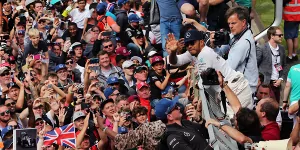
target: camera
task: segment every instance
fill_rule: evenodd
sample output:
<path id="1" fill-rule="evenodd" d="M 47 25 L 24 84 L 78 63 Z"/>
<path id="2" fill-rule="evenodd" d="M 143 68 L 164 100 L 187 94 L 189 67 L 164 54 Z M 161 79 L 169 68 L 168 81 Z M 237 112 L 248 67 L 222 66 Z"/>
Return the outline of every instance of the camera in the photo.
<path id="1" fill-rule="evenodd" d="M 231 34 L 227 31 L 216 31 L 214 35 L 214 44 L 215 46 L 228 45 L 230 40 L 230 36 L 228 35 Z M 209 38 L 210 34 L 210 33 L 208 32 L 206 33 Z"/>
<path id="2" fill-rule="evenodd" d="M 207 68 L 206 70 L 201 73 L 201 77 L 203 81 L 203 83 L 201 84 L 206 85 L 219 85 L 218 76 L 217 71 L 216 73 L 215 69 L 211 68 Z"/>

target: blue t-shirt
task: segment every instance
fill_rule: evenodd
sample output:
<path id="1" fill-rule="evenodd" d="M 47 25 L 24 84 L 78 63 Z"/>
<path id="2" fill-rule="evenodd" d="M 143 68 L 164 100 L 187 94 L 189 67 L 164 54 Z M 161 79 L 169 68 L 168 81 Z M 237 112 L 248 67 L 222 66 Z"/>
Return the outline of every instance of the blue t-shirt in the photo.
<path id="1" fill-rule="evenodd" d="M 161 17 L 160 19 L 162 20 L 167 19 L 173 17 L 175 17 L 181 19 L 181 13 L 178 7 L 176 2 L 173 0 L 157 0 L 157 5 L 158 3 L 159 10 L 163 10 L 164 11 L 160 11 L 160 17 Z"/>
<path id="2" fill-rule="evenodd" d="M 289 71 L 287 79 L 287 81 L 291 83 L 290 101 L 292 103 L 294 101 L 298 101 L 300 98 L 300 64 L 299 64 L 292 66 Z"/>

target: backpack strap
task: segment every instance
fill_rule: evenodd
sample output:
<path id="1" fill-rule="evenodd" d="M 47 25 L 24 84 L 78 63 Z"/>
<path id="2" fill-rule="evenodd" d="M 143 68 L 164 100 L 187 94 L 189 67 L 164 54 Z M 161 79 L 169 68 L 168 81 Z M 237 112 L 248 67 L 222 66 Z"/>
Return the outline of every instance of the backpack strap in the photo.
<path id="1" fill-rule="evenodd" d="M 249 40 L 247 39 L 246 39 L 248 42 L 250 47 L 248 51 L 248 54 L 246 58 L 246 62 L 245 67 L 243 71 L 243 75 L 244 73 L 246 68 L 249 60 L 251 49 L 251 44 Z"/>

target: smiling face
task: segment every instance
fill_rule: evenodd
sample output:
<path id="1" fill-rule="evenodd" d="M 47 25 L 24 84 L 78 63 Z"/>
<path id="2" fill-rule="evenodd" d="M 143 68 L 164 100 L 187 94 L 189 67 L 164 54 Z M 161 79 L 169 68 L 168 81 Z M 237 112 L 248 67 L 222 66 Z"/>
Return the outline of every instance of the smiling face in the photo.
<path id="1" fill-rule="evenodd" d="M 9 93 L 8 94 L 10 98 L 16 101 L 18 98 L 20 89 L 15 87 L 9 89 Z"/>
<path id="2" fill-rule="evenodd" d="M 151 94 L 150 95 L 151 91 L 150 93 L 150 88 L 146 86 L 144 86 L 138 90 L 137 93 L 137 94 L 140 98 L 147 99 L 149 98 Z"/>
<path id="3" fill-rule="evenodd" d="M 3 106 L 1 107 L 0 108 L 0 121 L 3 122 L 7 123 L 11 118 L 10 111 L 8 107 L 4 106 Z"/>
<path id="4" fill-rule="evenodd" d="M 115 104 L 111 102 L 110 102 L 106 104 L 105 105 L 102 111 L 103 114 L 108 117 L 112 117 L 113 115 L 116 111 Z"/>
<path id="5" fill-rule="evenodd" d="M 110 64 L 110 59 L 108 55 L 109 54 L 105 54 L 103 55 L 99 55 L 99 59 L 100 67 L 108 67 Z"/>

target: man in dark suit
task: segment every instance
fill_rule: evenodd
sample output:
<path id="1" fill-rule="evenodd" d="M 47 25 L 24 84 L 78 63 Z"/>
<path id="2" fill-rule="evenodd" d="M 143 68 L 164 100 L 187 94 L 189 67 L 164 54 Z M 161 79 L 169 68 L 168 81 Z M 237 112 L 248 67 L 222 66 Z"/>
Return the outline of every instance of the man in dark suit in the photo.
<path id="1" fill-rule="evenodd" d="M 285 51 L 284 47 L 280 44 L 282 41 L 283 34 L 279 27 L 270 27 L 267 32 L 268 37 L 269 41 L 263 45 L 257 48 L 257 62 L 259 70 L 264 76 L 265 77 L 264 81 L 265 85 L 270 83 L 271 88 L 275 95 L 276 100 L 279 102 L 280 98 L 280 87 L 282 80 L 286 78 L 286 59 Z"/>

